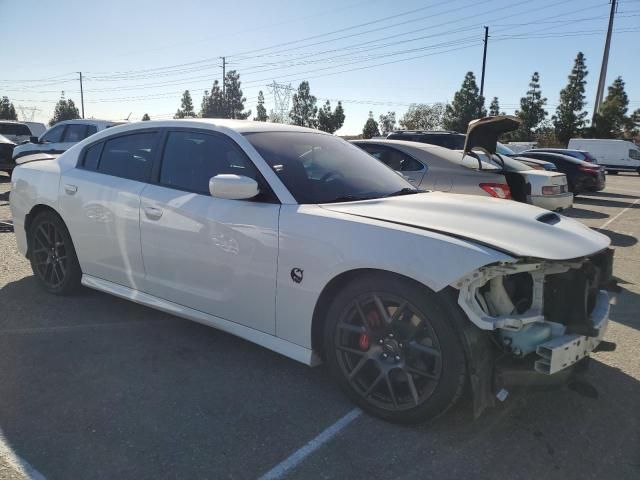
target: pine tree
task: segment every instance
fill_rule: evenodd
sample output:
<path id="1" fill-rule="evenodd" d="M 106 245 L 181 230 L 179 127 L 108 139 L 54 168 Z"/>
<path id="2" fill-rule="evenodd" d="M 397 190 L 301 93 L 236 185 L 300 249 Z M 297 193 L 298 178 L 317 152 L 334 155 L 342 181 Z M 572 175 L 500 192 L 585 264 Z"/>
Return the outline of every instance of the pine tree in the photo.
<path id="1" fill-rule="evenodd" d="M 374 119 L 373 114 L 370 110 L 369 116 L 363 128 L 362 135 L 364 139 L 369 139 L 380 135 L 378 127 L 378 123 Z"/>
<path id="2" fill-rule="evenodd" d="M 500 115 L 500 109 L 498 97 L 493 97 L 489 108 L 489 112 L 488 115 L 491 116 L 496 116 Z"/>
<path id="3" fill-rule="evenodd" d="M 553 119 L 554 126 L 558 139 L 566 145 L 569 139 L 577 135 L 584 126 L 586 122 L 587 111 L 582 111 L 586 104 L 584 95 L 586 82 L 585 78 L 588 74 L 585 62 L 586 60 L 583 53 L 579 52 L 575 58 L 574 65 L 568 79 L 568 84 L 560 93 L 560 101 Z"/>
<path id="4" fill-rule="evenodd" d="M 15 108 L 12 102 L 10 102 L 8 96 L 3 96 L 0 100 L 0 120 L 18 120 Z"/>
<path id="5" fill-rule="evenodd" d="M 223 102 L 222 91 L 218 80 L 215 80 L 212 87 L 211 93 L 209 95 L 209 91 L 205 91 L 203 97 L 200 114 L 201 118 L 226 118 L 223 106 Z"/>
<path id="6" fill-rule="evenodd" d="M 315 128 L 317 125 L 317 120 L 318 108 L 316 105 L 317 100 L 315 96 L 311 95 L 309 83 L 307 80 L 300 83 L 297 91 L 292 98 L 292 107 L 289 116 L 293 125 Z"/>
<path id="7" fill-rule="evenodd" d="M 608 93 L 600 108 L 590 134 L 596 138 L 620 138 L 624 133 L 633 129 L 633 123 L 632 118 L 626 115 L 628 108 L 629 100 L 625 90 L 625 83 L 621 77 L 617 77 L 614 81 L 612 85 L 608 87 Z"/>
<path id="8" fill-rule="evenodd" d="M 243 94 L 241 87 L 240 75 L 235 70 L 231 70 L 226 73 L 224 80 L 225 92 L 224 90 L 223 106 L 224 118 L 239 119 L 246 120 L 251 114 L 251 110 L 244 112 L 244 103 L 247 101 Z"/>
<path id="9" fill-rule="evenodd" d="M 534 133 L 537 127 L 545 120 L 547 113 L 544 109 L 547 99 L 542 96 L 540 88 L 540 78 L 538 72 L 534 72 L 529 83 L 529 89 L 526 93 L 526 96 L 521 98 L 520 103 L 520 110 L 516 111 L 516 115 L 521 119 L 521 124 L 519 128 L 518 137 L 519 141 L 529 141 L 534 139 Z"/>
<path id="10" fill-rule="evenodd" d="M 181 102 L 181 107 L 174 116 L 174 118 L 191 118 L 196 117 L 191 96 L 189 90 L 185 90 L 182 97 Z"/>
<path id="11" fill-rule="evenodd" d="M 454 94 L 454 98 L 452 103 L 446 106 L 446 109 L 443 122 L 446 129 L 461 132 L 466 132 L 470 121 L 479 117 L 483 117 L 487 114 L 484 105 L 484 97 L 480 96 L 478 87 L 473 72 L 467 72 L 460 90 Z"/>
<path id="12" fill-rule="evenodd" d="M 151 120 L 148 114 L 146 113 L 145 113 L 142 118 L 141 121 L 147 121 Z"/>
<path id="13" fill-rule="evenodd" d="M 436 103 L 432 105 L 422 104 L 411 104 L 409 108 L 403 117 L 399 122 L 402 128 L 410 130 L 433 130 L 442 128 L 443 122 L 443 116 L 445 113 L 445 105 L 441 103 Z"/>
<path id="14" fill-rule="evenodd" d="M 80 117 L 79 111 L 74 102 L 70 99 L 65 99 L 64 91 L 62 91 L 60 99 L 56 105 L 54 112 L 53 118 L 49 121 L 49 125 L 52 126 L 57 123 L 64 120 L 69 120 L 81 118 Z"/>
<path id="15" fill-rule="evenodd" d="M 256 111 L 257 111 L 257 115 L 254 119 L 254 121 L 258 121 L 265 122 L 268 120 L 268 117 L 266 109 L 264 106 L 264 96 L 262 90 L 260 90 L 258 96 L 258 101 Z"/>
<path id="16" fill-rule="evenodd" d="M 381 135 L 385 136 L 394 131 L 396 124 L 396 115 L 394 111 L 389 111 L 385 114 L 381 114 L 379 117 L 379 126 Z"/>
<path id="17" fill-rule="evenodd" d="M 318 129 L 332 134 L 343 126 L 345 117 L 343 108 L 340 100 L 334 112 L 332 110 L 329 99 L 318 111 L 317 124 Z"/>

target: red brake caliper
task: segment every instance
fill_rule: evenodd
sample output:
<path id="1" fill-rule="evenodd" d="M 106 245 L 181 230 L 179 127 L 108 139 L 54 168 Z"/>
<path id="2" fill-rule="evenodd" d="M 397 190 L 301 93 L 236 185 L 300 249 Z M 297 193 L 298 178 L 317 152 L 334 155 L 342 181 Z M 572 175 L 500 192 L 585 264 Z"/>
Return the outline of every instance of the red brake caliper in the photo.
<path id="1" fill-rule="evenodd" d="M 361 333 L 359 337 L 359 348 L 363 351 L 367 351 L 369 348 L 370 341 L 369 339 L 369 335 L 365 333 Z"/>

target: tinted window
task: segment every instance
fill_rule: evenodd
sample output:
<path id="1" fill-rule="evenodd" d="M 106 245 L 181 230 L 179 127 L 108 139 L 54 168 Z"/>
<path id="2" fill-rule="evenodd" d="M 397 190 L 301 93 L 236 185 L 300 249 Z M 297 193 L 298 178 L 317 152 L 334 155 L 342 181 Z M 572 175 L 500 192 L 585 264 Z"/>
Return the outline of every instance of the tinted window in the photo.
<path id="1" fill-rule="evenodd" d="M 98 171 L 107 174 L 139 181 L 147 181 L 152 167 L 152 160 L 155 147 L 157 134 L 153 132 L 148 133 L 142 133 L 123 136 L 106 141 L 99 163 Z"/>
<path id="2" fill-rule="evenodd" d="M 246 138 L 260 154 L 282 181 L 297 201 L 302 204 L 315 203 L 325 203 L 386 196 L 404 189 L 416 190 L 396 173 L 359 148 L 337 137 L 318 133 L 296 132 L 260 132 L 244 134 Z"/>
<path id="3" fill-rule="evenodd" d="M 104 143 L 99 143 L 88 148 L 85 153 L 83 166 L 87 169 L 92 170 L 97 170 L 101 151 Z"/>
<path id="4" fill-rule="evenodd" d="M 85 138 L 94 134 L 97 133 L 97 127 L 94 125 L 87 125 L 86 128 L 87 128 Z"/>
<path id="5" fill-rule="evenodd" d="M 631 149 L 629 151 L 629 157 L 632 159 L 636 160 L 640 160 L 640 152 L 639 150 Z"/>
<path id="6" fill-rule="evenodd" d="M 63 133 L 66 125 L 58 125 L 46 132 L 42 138 L 42 142 L 55 143 L 60 142 Z"/>
<path id="7" fill-rule="evenodd" d="M 208 195 L 209 191 L 209 179 L 219 174 L 234 174 L 246 176 L 258 180 L 258 175 L 254 166 L 242 151 L 237 147 L 233 141 L 220 135 L 183 131 L 169 133 L 165 146 L 160 177 L 160 183 L 166 186 Z"/>
<path id="8" fill-rule="evenodd" d="M 31 132 L 27 126 L 23 124 L 17 123 L 0 123 L 0 134 L 6 135 L 19 136 L 31 136 Z"/>
<path id="9" fill-rule="evenodd" d="M 403 172 L 420 171 L 425 167 L 422 164 L 409 156 L 393 148 L 387 148 L 370 145 L 362 145 L 365 151 L 366 151 L 376 158 L 381 161 L 394 170 Z"/>
<path id="10" fill-rule="evenodd" d="M 62 139 L 62 142 L 76 143 L 86 138 L 86 134 L 87 126 L 82 124 L 68 124 Z"/>

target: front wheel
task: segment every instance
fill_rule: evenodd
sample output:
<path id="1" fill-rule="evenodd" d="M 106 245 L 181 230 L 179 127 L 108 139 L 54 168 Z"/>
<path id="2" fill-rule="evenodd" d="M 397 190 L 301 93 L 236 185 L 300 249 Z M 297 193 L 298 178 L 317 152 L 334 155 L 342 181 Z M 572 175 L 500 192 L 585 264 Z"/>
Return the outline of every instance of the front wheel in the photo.
<path id="1" fill-rule="evenodd" d="M 78 289 L 82 274 L 81 270 L 70 235 L 62 219 L 52 211 L 44 211 L 36 216 L 29 229 L 30 261 L 33 272 L 45 290 L 51 293 L 63 295 L 71 293 Z"/>
<path id="2" fill-rule="evenodd" d="M 325 324 L 324 348 L 328 366 L 339 384 L 352 399 L 367 412 L 387 420 L 400 423 L 416 423 L 437 417 L 455 404 L 462 393 L 466 377 L 465 355 L 457 332 L 445 313 L 444 300 L 437 294 L 407 279 L 391 274 L 372 274 L 352 282 L 337 295 L 329 309 Z"/>

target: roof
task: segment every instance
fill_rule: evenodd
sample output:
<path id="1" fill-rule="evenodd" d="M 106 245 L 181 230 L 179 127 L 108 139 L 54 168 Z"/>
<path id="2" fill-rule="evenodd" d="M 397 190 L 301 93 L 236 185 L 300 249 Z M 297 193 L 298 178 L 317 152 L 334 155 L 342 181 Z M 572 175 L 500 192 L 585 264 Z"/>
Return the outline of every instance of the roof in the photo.
<path id="1" fill-rule="evenodd" d="M 15 120 L 10 120 L 0 119 L 0 123 L 6 123 L 17 124 L 21 124 L 25 125 L 26 124 L 30 122 L 17 121 Z"/>
<path id="2" fill-rule="evenodd" d="M 244 120 L 205 118 L 193 118 L 187 119 L 153 120 L 147 121 L 133 122 L 126 125 L 135 129 L 140 128 L 140 126 L 149 127 L 192 127 L 196 128 L 208 125 L 215 127 L 219 127 L 228 128 L 239 133 L 268 132 L 288 132 L 306 132 L 327 135 L 331 134 L 314 129 L 303 127 L 275 123 Z"/>
<path id="3" fill-rule="evenodd" d="M 103 126 L 115 124 L 124 124 L 129 123 L 125 120 L 108 120 L 96 119 L 90 118 L 92 119 L 82 119 L 64 120 L 56 123 L 52 126 L 71 124 L 90 124 L 98 126 Z"/>

